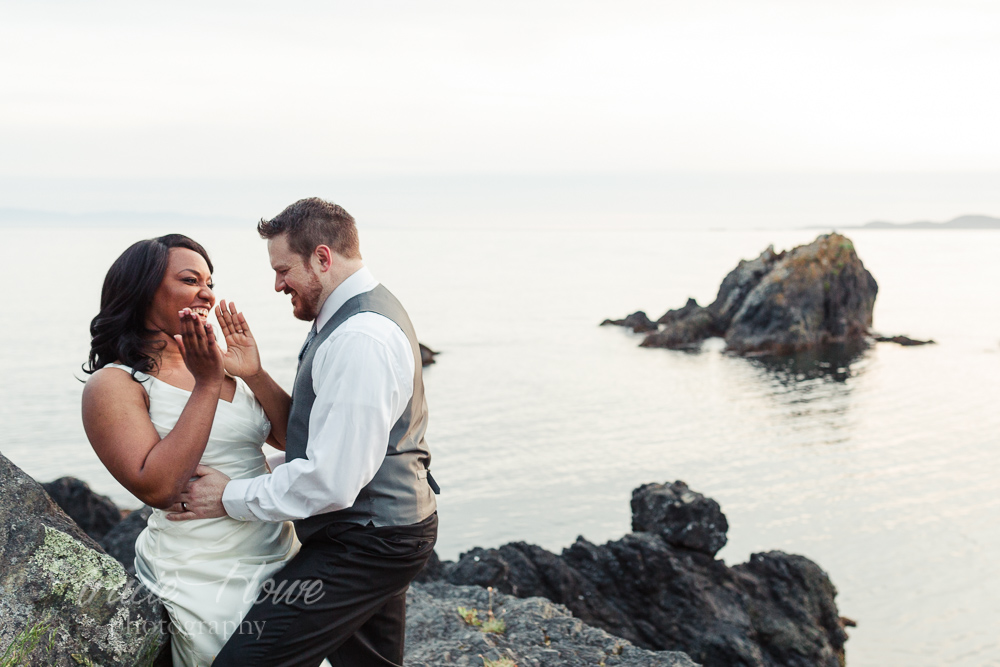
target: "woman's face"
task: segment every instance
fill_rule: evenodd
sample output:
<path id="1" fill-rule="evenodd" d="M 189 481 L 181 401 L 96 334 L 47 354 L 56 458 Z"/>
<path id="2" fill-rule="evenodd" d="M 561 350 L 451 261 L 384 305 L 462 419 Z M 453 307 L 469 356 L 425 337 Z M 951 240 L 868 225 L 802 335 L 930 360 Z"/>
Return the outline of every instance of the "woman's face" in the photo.
<path id="1" fill-rule="evenodd" d="M 198 252 L 185 248 L 170 248 L 168 264 L 161 283 L 154 295 L 147 317 L 147 328 L 160 330 L 171 336 L 180 333 L 180 323 L 179 312 L 188 307 L 205 322 L 215 302 L 212 279 L 206 261 Z"/>

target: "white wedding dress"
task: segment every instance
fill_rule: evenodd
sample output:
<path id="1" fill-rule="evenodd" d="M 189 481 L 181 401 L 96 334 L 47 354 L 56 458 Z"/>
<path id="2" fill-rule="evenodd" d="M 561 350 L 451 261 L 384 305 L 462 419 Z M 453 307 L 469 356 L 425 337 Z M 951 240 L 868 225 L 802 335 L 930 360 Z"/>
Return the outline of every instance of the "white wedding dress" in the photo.
<path id="1" fill-rule="evenodd" d="M 139 580 L 162 599 L 172 622 L 173 667 L 209 667 L 231 634 L 256 631 L 250 627 L 241 627 L 241 621 L 253 603 L 261 585 L 295 554 L 298 548 L 291 522 L 244 522 L 227 517 L 177 522 L 167 520 L 165 511 L 154 509 L 143 532 L 137 537 L 135 567 Z M 269 474 L 261 447 L 270 431 L 270 423 L 251 391 L 238 379 L 232 403 L 220 400 L 201 463 L 236 479 Z M 191 393 L 139 372 L 135 374 L 149 395 L 149 416 L 161 439 L 173 429 Z M 125 365 L 108 365 L 131 372 Z"/>

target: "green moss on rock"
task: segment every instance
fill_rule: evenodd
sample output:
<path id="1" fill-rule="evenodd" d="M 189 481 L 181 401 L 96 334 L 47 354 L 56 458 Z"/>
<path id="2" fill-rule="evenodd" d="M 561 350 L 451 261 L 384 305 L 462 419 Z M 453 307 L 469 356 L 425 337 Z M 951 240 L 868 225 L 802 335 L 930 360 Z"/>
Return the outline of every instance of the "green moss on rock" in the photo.
<path id="1" fill-rule="evenodd" d="M 128 577 L 123 567 L 111 557 L 89 548 L 74 538 L 56 529 L 44 525 L 44 541 L 41 547 L 32 555 L 29 567 L 48 574 L 52 582 L 52 591 L 57 595 L 79 600 L 89 593 L 111 592 L 120 590 L 128 581 Z"/>

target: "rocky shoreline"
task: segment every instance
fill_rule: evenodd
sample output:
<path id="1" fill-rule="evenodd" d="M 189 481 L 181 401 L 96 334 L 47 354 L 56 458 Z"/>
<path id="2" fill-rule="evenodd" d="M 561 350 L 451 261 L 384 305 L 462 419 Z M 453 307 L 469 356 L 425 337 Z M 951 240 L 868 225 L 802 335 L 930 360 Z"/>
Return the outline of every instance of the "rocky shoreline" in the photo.
<path id="1" fill-rule="evenodd" d="M 564 606 L 539 597 L 521 598 L 500 593 L 494 594 L 479 586 L 457 586 L 444 582 L 414 583 L 408 593 L 405 667 L 436 667 L 446 665 L 481 667 L 492 664 L 496 667 L 588 667 L 596 665 L 611 667 L 697 667 L 696 663 L 683 652 L 646 650 L 578 619 Z M 485 631 L 474 622 L 469 624 L 456 611 L 475 609 L 485 620 L 490 610 L 503 624 L 503 632 Z"/>
<path id="2" fill-rule="evenodd" d="M 753 555 L 748 563 L 730 567 L 714 556 L 725 545 L 728 523 L 718 504 L 681 483 L 643 485 L 632 494 L 633 533 L 599 547 L 582 538 L 558 555 L 526 543 L 512 543 L 496 549 L 472 549 L 453 563 L 434 558 L 409 591 L 406 665 L 494 665 L 498 667 L 610 665 L 625 667 L 842 666 L 848 621 L 838 616 L 834 586 L 819 566 L 803 557 L 774 552 Z M 131 571 L 135 539 L 149 516 L 148 508 L 125 514 L 82 482 L 68 477 L 41 486 L 0 454 L 0 513 L 8 530 L 0 536 L 0 654 L 12 652 L 22 665 L 169 665 L 169 641 L 162 605 L 136 581 Z"/>
<path id="3" fill-rule="evenodd" d="M 164 609 L 158 601 L 50 498 L 43 487 L 0 454 L 0 520 L 5 529 L 0 535 L 0 653 L 8 665 L 76 667 L 81 664 L 109 666 L 151 665 L 166 643 L 163 628 Z"/>
<path id="4" fill-rule="evenodd" d="M 679 481 L 669 485 L 647 484 L 633 491 L 633 533 L 598 547 L 582 537 L 558 555 L 521 541 L 492 549 L 474 549 L 461 555 L 457 562 L 436 562 L 425 571 L 422 580 L 488 587 L 522 598 L 543 597 L 566 606 L 577 619 L 648 649 L 681 651 L 707 667 L 751 666 L 781 667 L 844 666 L 845 626 L 854 623 L 840 617 L 835 602 L 836 590 L 826 573 L 808 558 L 776 551 L 753 554 L 749 562 L 731 568 L 714 556 L 726 543 L 727 521 L 718 504 Z"/>

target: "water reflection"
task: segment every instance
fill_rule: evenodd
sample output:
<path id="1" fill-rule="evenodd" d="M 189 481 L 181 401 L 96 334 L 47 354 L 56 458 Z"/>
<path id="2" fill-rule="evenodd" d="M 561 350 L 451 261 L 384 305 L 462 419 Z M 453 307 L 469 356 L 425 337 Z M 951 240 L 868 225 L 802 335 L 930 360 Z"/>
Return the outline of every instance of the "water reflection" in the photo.
<path id="1" fill-rule="evenodd" d="M 782 355 L 747 357 L 749 362 L 763 371 L 762 375 L 783 386 L 791 388 L 808 387 L 816 380 L 829 382 L 846 383 L 848 378 L 857 376 L 864 372 L 864 361 L 870 346 L 864 342 L 855 342 L 840 344 L 831 344 L 790 355 Z"/>
<path id="2" fill-rule="evenodd" d="M 851 440 L 852 430 L 849 414 L 856 385 L 854 380 L 863 375 L 867 366 L 867 346 L 863 343 L 830 345 L 792 355 L 755 357 L 746 359 L 756 371 L 755 378 L 766 386 L 765 393 L 791 433 L 798 433 L 794 440 L 801 444 L 839 444 Z"/>

